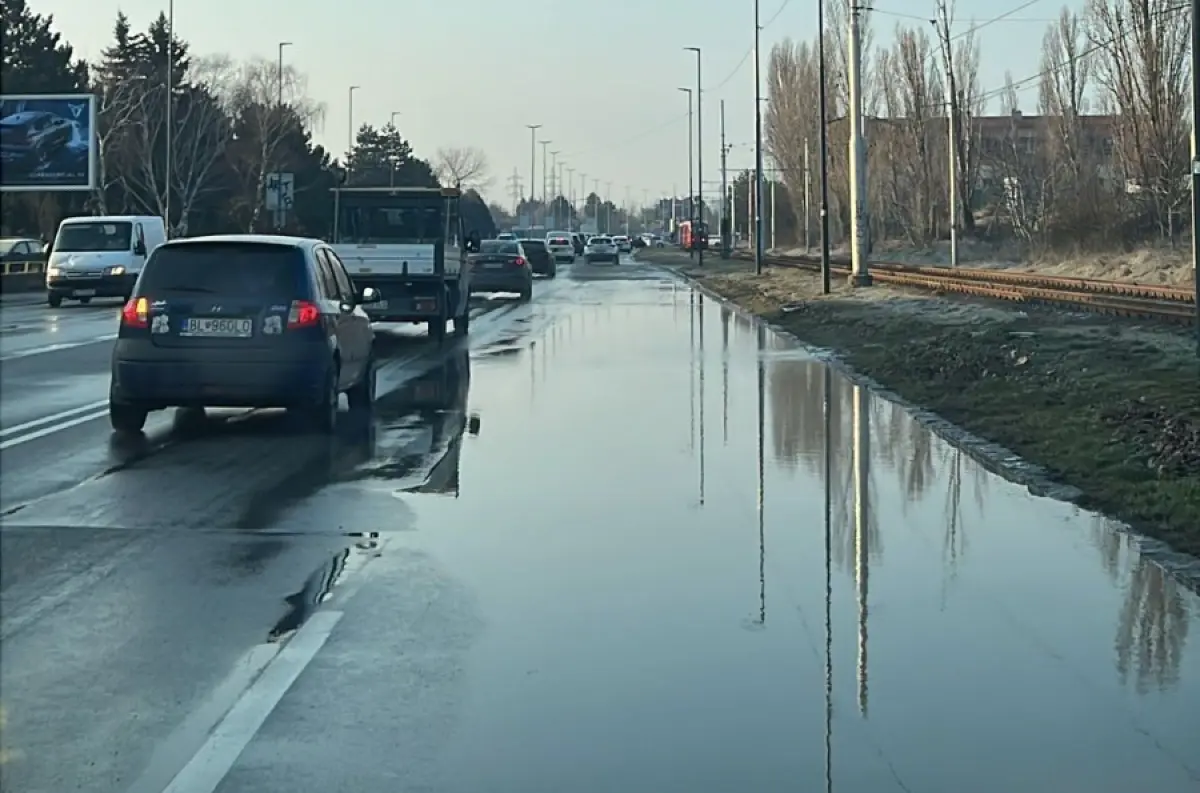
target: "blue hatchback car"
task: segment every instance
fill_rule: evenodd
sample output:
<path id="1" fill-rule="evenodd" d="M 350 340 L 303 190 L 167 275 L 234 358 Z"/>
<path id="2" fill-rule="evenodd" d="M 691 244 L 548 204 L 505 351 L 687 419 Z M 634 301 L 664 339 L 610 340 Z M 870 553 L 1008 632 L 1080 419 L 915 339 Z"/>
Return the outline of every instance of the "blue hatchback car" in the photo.
<path id="1" fill-rule="evenodd" d="M 281 407 L 296 411 L 315 430 L 331 433 L 336 421 L 339 395 L 346 392 L 351 410 L 370 409 L 374 400 L 373 330 L 363 306 L 380 298 L 373 288 L 356 291 L 344 266 L 330 247 L 320 240 L 278 236 L 230 235 L 173 240 L 158 247 L 148 260 L 122 313 L 120 329 L 113 354 L 109 412 L 112 426 L 117 432 L 140 433 L 150 411 L 174 407 Z"/>

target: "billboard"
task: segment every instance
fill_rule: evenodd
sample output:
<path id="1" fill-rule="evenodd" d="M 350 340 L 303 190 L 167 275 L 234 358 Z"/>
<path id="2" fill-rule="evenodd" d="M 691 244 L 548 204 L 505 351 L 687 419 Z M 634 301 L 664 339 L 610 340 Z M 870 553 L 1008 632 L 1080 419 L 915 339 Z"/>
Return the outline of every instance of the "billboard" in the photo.
<path id="1" fill-rule="evenodd" d="M 97 152 L 95 96 L 88 94 L 67 95 L 0 95 L 0 191 L 81 191 L 94 189 Z"/>

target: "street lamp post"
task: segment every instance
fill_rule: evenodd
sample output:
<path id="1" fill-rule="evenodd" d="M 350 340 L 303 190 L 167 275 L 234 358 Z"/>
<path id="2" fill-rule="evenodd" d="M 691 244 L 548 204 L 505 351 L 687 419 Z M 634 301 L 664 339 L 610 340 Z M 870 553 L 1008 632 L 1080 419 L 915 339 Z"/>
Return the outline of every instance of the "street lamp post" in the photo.
<path id="1" fill-rule="evenodd" d="M 280 132 L 283 133 L 284 113 L 283 93 L 284 87 L 284 66 L 283 61 L 285 48 L 293 44 L 289 41 L 282 41 L 278 43 L 277 108 L 280 118 Z M 283 206 L 283 185 L 281 174 L 276 172 L 276 215 L 277 219 L 276 226 L 281 228 L 284 224 L 285 210 Z"/>
<path id="2" fill-rule="evenodd" d="M 548 155 L 548 146 L 553 142 L 549 140 L 538 141 L 542 147 L 543 183 L 542 197 L 543 211 L 543 221 L 545 220 L 547 211 L 549 207 L 548 192 L 548 165 L 547 161 Z"/>
<path id="3" fill-rule="evenodd" d="M 390 172 L 389 175 L 389 186 L 394 187 L 395 185 L 395 174 L 396 160 L 393 152 L 389 157 Z M 397 116 L 402 115 L 402 111 L 393 111 L 390 113 L 389 126 L 395 131 L 395 120 Z"/>
<path id="4" fill-rule="evenodd" d="M 550 205 L 553 208 L 551 217 L 553 226 L 557 227 L 558 211 L 557 198 L 562 189 L 558 184 L 558 167 L 557 158 L 562 150 L 550 151 L 551 159 L 550 174 L 549 184 L 553 195 L 549 197 Z"/>
<path id="5" fill-rule="evenodd" d="M 756 161 L 754 194 L 755 224 L 755 264 L 756 274 L 762 274 L 764 263 L 764 228 L 762 207 L 763 195 L 762 115 L 760 37 L 761 27 L 759 23 L 759 0 L 755 0 L 754 60 L 755 98 L 755 157 Z"/>
<path id="6" fill-rule="evenodd" d="M 693 151 L 693 135 L 692 131 L 693 117 L 693 89 L 680 87 L 679 90 L 686 93 L 688 97 L 688 161 L 689 183 L 689 198 L 688 205 L 690 222 L 695 220 L 694 203 L 695 197 L 693 171 L 694 162 Z M 694 236 L 689 241 L 689 258 L 694 258 Z M 694 235 L 694 221 L 692 232 Z"/>
<path id="7" fill-rule="evenodd" d="M 348 87 L 348 117 L 347 124 L 348 144 L 346 169 L 348 182 L 351 171 L 350 164 L 354 149 L 354 94 L 361 86 L 353 85 Z"/>
<path id="8" fill-rule="evenodd" d="M 525 126 L 531 131 L 531 174 L 529 186 L 529 208 L 532 214 L 534 204 L 536 168 L 536 136 L 537 130 L 541 128 L 541 124 L 531 124 Z M 534 225 L 531 221 L 530 225 Z"/>
<path id="9" fill-rule="evenodd" d="M 702 111 L 702 88 L 701 49 L 697 47 L 686 47 L 685 50 L 694 52 L 696 57 L 696 142 L 697 164 L 697 181 L 700 189 L 699 212 L 699 222 L 705 226 L 704 205 L 703 197 L 704 191 L 703 168 Z M 698 253 L 698 265 L 702 267 L 704 250 L 701 246 Z"/>
<path id="10" fill-rule="evenodd" d="M 165 112 L 166 134 L 166 148 L 164 162 L 164 172 L 165 192 L 163 205 L 164 213 L 164 222 L 168 239 L 171 235 L 172 227 L 170 219 L 171 189 L 174 138 L 173 129 L 173 89 L 174 27 L 174 0 L 168 0 L 168 33 L 166 75 L 166 103 Z"/>
<path id="11" fill-rule="evenodd" d="M 818 50 L 819 96 L 820 184 L 821 257 L 822 294 L 831 294 L 831 266 L 829 230 L 828 182 L 827 94 L 826 85 L 826 65 L 824 41 L 824 0 L 818 0 Z"/>

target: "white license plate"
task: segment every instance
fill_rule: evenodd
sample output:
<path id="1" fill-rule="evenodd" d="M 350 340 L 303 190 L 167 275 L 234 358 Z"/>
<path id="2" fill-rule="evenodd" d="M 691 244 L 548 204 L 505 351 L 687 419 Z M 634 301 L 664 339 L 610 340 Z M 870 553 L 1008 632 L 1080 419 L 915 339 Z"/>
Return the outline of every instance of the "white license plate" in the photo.
<path id="1" fill-rule="evenodd" d="M 182 336 L 226 338 L 248 338 L 252 336 L 253 328 L 253 320 L 248 318 L 188 318 L 180 332 Z"/>
<path id="2" fill-rule="evenodd" d="M 96 295 L 96 290 L 92 289 L 85 289 L 81 290 L 74 290 L 72 294 L 75 297 L 92 297 Z"/>
<path id="3" fill-rule="evenodd" d="M 373 303 L 367 304 L 367 309 L 370 311 L 379 311 L 384 310 L 388 308 L 388 301 L 384 300 L 380 300 Z"/>
<path id="4" fill-rule="evenodd" d="M 500 269 L 505 265 L 501 262 L 488 262 L 483 265 L 484 269 Z"/>

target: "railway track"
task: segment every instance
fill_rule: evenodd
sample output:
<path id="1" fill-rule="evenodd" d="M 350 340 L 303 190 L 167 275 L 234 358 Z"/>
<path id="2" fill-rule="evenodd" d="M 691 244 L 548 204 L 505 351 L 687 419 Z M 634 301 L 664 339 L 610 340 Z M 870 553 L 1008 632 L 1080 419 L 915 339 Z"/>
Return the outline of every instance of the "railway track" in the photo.
<path id="1" fill-rule="evenodd" d="M 871 264 L 872 276 L 876 281 L 940 292 L 947 292 L 1019 302 L 1032 303 L 1117 316 L 1152 319 L 1179 325 L 1196 323 L 1197 319 L 1195 298 L 1192 289 L 1093 279 L 1052 276 L 1033 273 L 914 265 L 880 262 Z M 773 255 L 766 258 L 768 266 L 818 270 L 821 262 L 815 257 Z M 833 270 L 840 274 L 849 274 L 849 265 L 844 260 L 833 262 Z M 751 259 L 750 254 L 738 252 L 737 258 Z"/>

